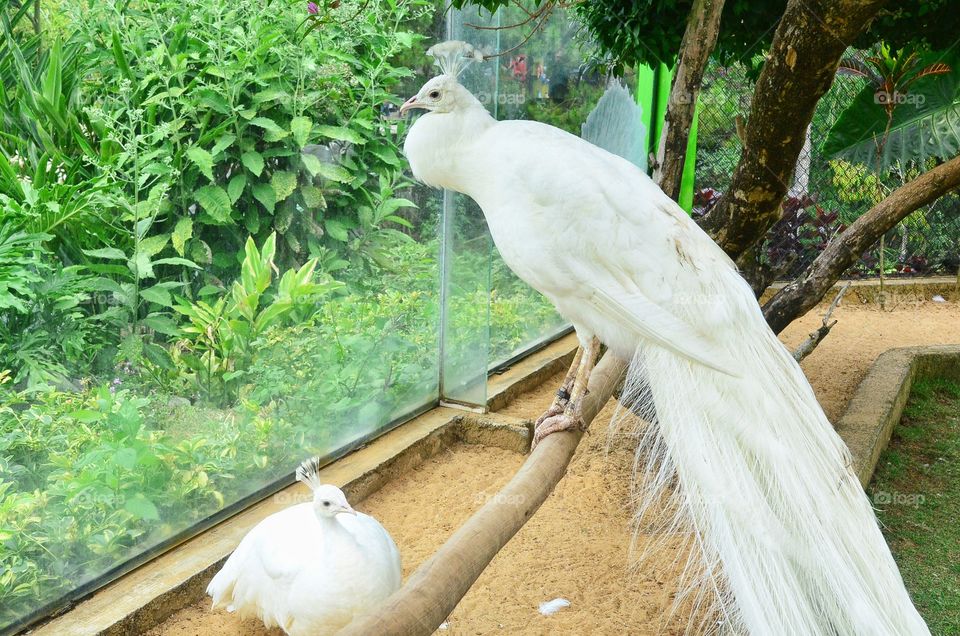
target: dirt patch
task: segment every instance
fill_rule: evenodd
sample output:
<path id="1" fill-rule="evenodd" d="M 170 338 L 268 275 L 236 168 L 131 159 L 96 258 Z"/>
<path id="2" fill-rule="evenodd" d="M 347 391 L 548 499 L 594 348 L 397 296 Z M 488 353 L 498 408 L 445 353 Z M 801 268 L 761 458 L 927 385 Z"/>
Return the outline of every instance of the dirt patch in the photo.
<path id="1" fill-rule="evenodd" d="M 619 634 L 682 633 L 683 616 L 666 619 L 675 593 L 678 570 L 675 550 L 665 549 L 652 555 L 642 568 L 631 570 L 629 488 L 632 455 L 628 438 L 613 438 L 608 449 L 604 425 L 611 417 L 609 405 L 578 450 L 566 476 L 540 510 L 493 561 L 449 618 L 447 628 L 437 634 L 545 634 L 568 633 Z M 377 517 L 393 535 L 403 555 L 405 577 L 440 546 L 465 519 L 506 482 L 524 459 L 518 454 L 496 449 L 460 445 L 429 461 L 366 499 L 358 508 Z M 889 348 L 925 344 L 960 343 L 960 305 L 927 302 L 885 313 L 874 306 L 841 305 L 833 314 L 840 321 L 828 338 L 802 365 L 829 417 L 835 421 L 876 356 Z M 247 636 L 270 634 L 254 621 L 240 622 L 224 612 L 211 613 L 205 601 L 185 609 L 149 633 L 155 636 L 219 635 L 236 634 Z M 547 406 L 559 381 L 558 375 L 503 409 L 504 414 L 534 418 Z M 782 338 L 792 348 L 820 323 L 818 309 L 788 328 Z M 569 599 L 571 606 L 548 618 L 537 613 L 538 603 L 559 597 Z M 643 549 L 646 540 L 640 536 L 634 549 Z"/>

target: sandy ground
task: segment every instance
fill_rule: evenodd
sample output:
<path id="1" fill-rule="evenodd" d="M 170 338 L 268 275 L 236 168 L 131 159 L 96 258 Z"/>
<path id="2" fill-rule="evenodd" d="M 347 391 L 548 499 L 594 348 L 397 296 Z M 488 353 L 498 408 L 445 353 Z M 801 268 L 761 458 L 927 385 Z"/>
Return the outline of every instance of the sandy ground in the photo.
<path id="1" fill-rule="evenodd" d="M 540 510 L 494 560 L 449 618 L 442 635 L 507 634 L 680 634 L 686 622 L 682 615 L 669 617 L 679 570 L 676 547 L 666 546 L 648 558 L 641 568 L 631 568 L 631 538 L 628 494 L 632 456 L 626 438 L 609 441 L 599 425 L 582 442 L 566 476 Z M 524 457 L 503 450 L 460 445 L 433 459 L 360 503 L 358 508 L 377 517 L 392 534 L 403 556 L 405 578 L 449 537 L 453 530 L 514 474 Z M 838 326 L 802 365 L 829 417 L 835 421 L 878 353 L 894 347 L 925 344 L 960 343 L 960 304 L 923 302 L 897 306 L 893 311 L 881 311 L 874 305 L 857 306 L 855 299 L 833 312 Z M 183 610 L 149 633 L 154 636 L 228 635 L 257 636 L 271 633 L 254 621 L 240 622 L 224 612 L 211 613 L 205 601 Z M 536 417 L 549 402 L 559 378 L 555 378 L 510 405 L 503 411 L 515 416 Z M 790 326 L 782 338 L 791 347 L 803 340 L 821 321 L 819 309 Z M 570 600 L 571 606 L 548 618 L 537 613 L 538 603 L 559 597 Z M 597 423 L 608 421 L 609 408 L 597 418 Z M 642 535 L 634 546 L 634 551 L 646 545 Z"/>

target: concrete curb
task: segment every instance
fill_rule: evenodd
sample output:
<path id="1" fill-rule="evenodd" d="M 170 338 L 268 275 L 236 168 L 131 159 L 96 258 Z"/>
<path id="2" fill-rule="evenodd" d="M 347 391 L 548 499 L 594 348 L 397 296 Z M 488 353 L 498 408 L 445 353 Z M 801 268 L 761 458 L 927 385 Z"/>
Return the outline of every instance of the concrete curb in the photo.
<path id="1" fill-rule="evenodd" d="M 870 481 L 881 454 L 889 442 L 894 428 L 900 420 L 914 381 L 932 377 L 944 377 L 960 380 L 960 345 L 944 345 L 897 348 L 886 351 L 878 357 L 861 383 L 836 426 L 838 432 L 851 451 L 854 463 L 853 469 L 865 488 Z"/>

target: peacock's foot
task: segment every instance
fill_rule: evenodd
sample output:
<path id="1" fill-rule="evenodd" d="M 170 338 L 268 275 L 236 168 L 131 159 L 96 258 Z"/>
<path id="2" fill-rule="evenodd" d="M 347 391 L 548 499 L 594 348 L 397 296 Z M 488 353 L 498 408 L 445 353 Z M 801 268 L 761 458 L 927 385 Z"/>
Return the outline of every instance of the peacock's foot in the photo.
<path id="1" fill-rule="evenodd" d="M 532 445 L 531 450 L 536 447 L 539 442 L 549 435 L 560 431 L 579 430 L 585 430 L 584 422 L 580 416 L 567 414 L 562 412 L 543 418 L 535 425 Z"/>
<path id="2" fill-rule="evenodd" d="M 554 417 L 563 413 L 567 403 L 556 401 L 534 422 L 534 429 L 539 428 L 545 420 Z"/>

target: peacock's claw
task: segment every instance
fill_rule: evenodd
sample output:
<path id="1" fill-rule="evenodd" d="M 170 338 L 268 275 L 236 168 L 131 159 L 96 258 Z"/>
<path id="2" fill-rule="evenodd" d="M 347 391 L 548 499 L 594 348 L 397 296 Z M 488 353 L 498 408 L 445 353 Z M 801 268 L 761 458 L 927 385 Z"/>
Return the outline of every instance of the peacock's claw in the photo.
<path id="1" fill-rule="evenodd" d="M 550 418 L 554 417 L 563 413 L 567 404 L 556 401 L 535 421 L 534 426 L 535 429 L 541 426 L 544 421 Z"/>
<path id="2" fill-rule="evenodd" d="M 531 450 L 536 447 L 539 442 L 549 435 L 557 432 L 573 430 L 585 430 L 584 422 L 581 417 L 560 412 L 560 413 L 547 417 L 541 421 L 535 426 Z"/>

